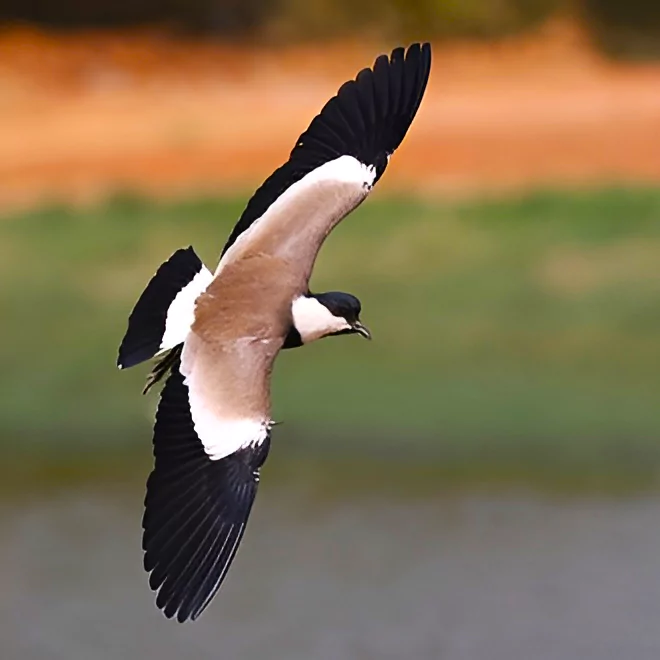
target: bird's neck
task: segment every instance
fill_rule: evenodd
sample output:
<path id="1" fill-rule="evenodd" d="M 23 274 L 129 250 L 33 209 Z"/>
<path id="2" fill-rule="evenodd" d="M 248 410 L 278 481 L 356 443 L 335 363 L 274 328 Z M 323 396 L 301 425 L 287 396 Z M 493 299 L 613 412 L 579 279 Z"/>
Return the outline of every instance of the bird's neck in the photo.
<path id="1" fill-rule="evenodd" d="M 344 330 L 349 327 L 345 319 L 333 315 L 328 308 L 324 305 L 312 294 L 298 297 L 292 302 L 292 314 L 294 331 L 298 333 L 302 344 L 307 344 L 327 336 Z"/>

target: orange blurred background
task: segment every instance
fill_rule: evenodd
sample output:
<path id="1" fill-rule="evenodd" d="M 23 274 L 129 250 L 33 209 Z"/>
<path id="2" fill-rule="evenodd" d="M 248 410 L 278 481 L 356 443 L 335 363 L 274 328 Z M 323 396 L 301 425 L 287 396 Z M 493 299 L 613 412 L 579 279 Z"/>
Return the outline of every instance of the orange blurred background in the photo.
<path id="1" fill-rule="evenodd" d="M 197 40 L 156 30 L 94 31 L 51 33 L 23 27 L 0 31 L 0 205 L 5 208 L 29 206 L 47 200 L 89 202 L 120 188 L 164 195 L 249 188 L 284 160 L 296 137 L 336 87 L 392 44 L 376 37 L 367 43 L 348 40 L 280 47 Z M 557 184 L 574 186 L 620 182 L 660 182 L 660 63 L 617 63 L 598 53 L 575 21 L 553 20 L 523 34 L 489 41 L 454 41 L 435 44 L 431 84 L 415 126 L 388 174 L 388 187 L 434 194 L 461 194 L 484 190 L 517 189 Z"/>

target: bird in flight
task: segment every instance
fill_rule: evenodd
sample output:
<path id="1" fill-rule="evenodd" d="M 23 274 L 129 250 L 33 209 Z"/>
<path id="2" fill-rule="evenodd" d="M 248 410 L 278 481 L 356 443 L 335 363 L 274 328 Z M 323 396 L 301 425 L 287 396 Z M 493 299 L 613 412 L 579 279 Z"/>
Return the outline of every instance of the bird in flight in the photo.
<path id="1" fill-rule="evenodd" d="M 330 231 L 368 196 L 409 129 L 424 96 L 431 65 L 430 44 L 415 44 L 378 57 L 374 64 L 340 87 L 296 142 L 288 160 L 271 175 L 253 195 L 229 237 L 214 274 L 206 268 L 191 247 L 176 251 L 155 273 L 129 316 L 128 327 L 119 349 L 118 366 L 123 369 L 159 356 L 144 390 L 165 379 L 158 406 L 153 436 L 154 467 L 147 481 L 143 526 L 144 565 L 158 605 L 167 618 L 196 619 L 206 608 L 222 584 L 242 538 L 258 487 L 260 470 L 270 450 L 271 432 L 270 378 L 275 360 L 281 349 L 299 347 L 324 337 L 355 333 L 370 339 L 370 333 L 360 320 L 361 304 L 355 296 L 340 292 L 312 293 L 308 285 L 318 252 Z"/>

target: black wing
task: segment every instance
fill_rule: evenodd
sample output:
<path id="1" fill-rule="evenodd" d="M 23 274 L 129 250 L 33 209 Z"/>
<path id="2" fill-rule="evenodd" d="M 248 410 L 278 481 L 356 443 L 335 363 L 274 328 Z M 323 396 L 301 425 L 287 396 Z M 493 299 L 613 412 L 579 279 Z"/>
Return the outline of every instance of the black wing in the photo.
<path id="1" fill-rule="evenodd" d="M 188 391 L 177 364 L 165 384 L 157 412 L 154 433 L 155 466 L 148 480 L 143 521 L 144 567 L 150 573 L 149 584 L 157 592 L 156 603 L 168 618 L 176 616 L 179 622 L 197 618 L 210 602 L 221 585 L 241 541 L 257 490 L 260 468 L 268 455 L 270 438 L 258 445 L 240 450 L 220 460 L 209 460 L 194 429 L 188 401 Z"/>
<path id="2" fill-rule="evenodd" d="M 165 262 L 161 265 L 141 295 L 129 317 L 127 331 L 120 345 L 117 363 L 120 368 L 127 368 L 154 357 L 159 350 L 165 333 L 168 310 L 175 298 L 205 267 L 192 247 L 178 250 Z"/>
<path id="3" fill-rule="evenodd" d="M 223 249 L 223 254 L 252 223 L 263 215 L 272 203 L 290 186 L 321 165 L 344 155 L 353 156 L 366 165 L 376 167 L 376 182 L 386 168 L 389 157 L 400 145 L 419 108 L 427 84 L 431 62 L 431 49 L 429 43 L 415 44 L 410 46 L 406 52 L 403 48 L 396 48 L 389 58 L 384 54 L 377 58 L 372 69 L 364 69 L 351 81 L 345 83 L 312 121 L 309 127 L 298 139 L 287 162 L 275 171 L 252 196 Z"/>

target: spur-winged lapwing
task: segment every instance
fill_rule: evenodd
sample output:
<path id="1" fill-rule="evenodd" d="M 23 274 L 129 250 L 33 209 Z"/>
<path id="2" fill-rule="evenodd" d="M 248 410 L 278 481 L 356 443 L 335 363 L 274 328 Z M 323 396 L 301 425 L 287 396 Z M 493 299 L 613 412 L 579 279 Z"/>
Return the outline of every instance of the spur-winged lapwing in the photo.
<path id="1" fill-rule="evenodd" d="M 275 359 L 282 348 L 293 348 L 327 336 L 352 333 L 371 336 L 360 320 L 360 301 L 350 294 L 336 292 L 312 294 L 308 284 L 319 249 L 332 229 L 367 196 L 386 168 L 390 157 L 402 141 L 418 109 L 426 87 L 431 63 L 430 44 L 395 49 L 390 56 L 383 55 L 339 89 L 298 139 L 286 163 L 276 170 L 254 194 L 231 234 L 214 273 L 209 272 L 191 248 L 179 250 L 160 267 L 133 309 L 119 352 L 118 366 L 123 369 L 160 355 L 146 387 L 166 377 L 157 411 L 153 440 L 155 466 L 148 480 L 143 521 L 144 565 L 159 608 L 181 622 L 198 617 L 218 591 L 240 543 L 257 490 L 260 470 L 271 447 L 270 377 Z"/>

